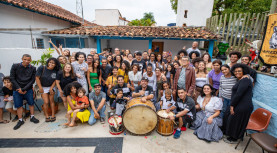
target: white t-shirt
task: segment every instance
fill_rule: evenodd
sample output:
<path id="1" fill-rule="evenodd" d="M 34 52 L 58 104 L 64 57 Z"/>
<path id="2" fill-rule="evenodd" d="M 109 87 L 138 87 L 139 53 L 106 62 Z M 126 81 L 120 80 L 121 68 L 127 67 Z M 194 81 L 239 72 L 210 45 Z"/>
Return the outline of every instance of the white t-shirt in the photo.
<path id="1" fill-rule="evenodd" d="M 188 56 L 190 52 L 195 51 L 199 52 L 199 53 L 201 57 L 201 53 L 199 49 L 198 48 L 194 49 L 192 48 L 188 48 L 187 51 Z"/>
<path id="2" fill-rule="evenodd" d="M 223 103 L 221 99 L 215 96 L 211 97 L 211 98 L 209 102 L 205 107 L 204 113 L 205 111 L 206 115 L 206 116 L 210 116 L 214 114 L 216 110 L 222 110 Z M 197 101 L 200 106 L 200 107 L 203 111 L 203 102 L 205 97 L 198 96 Z"/>
<path id="3" fill-rule="evenodd" d="M 174 101 L 172 96 L 171 99 L 172 100 L 167 100 L 165 96 L 162 96 L 161 99 L 162 102 L 163 100 L 163 103 L 161 107 L 161 109 L 166 109 L 171 108 L 174 104 L 175 106 L 175 101 Z M 168 105 L 171 104 L 171 106 Z"/>
<path id="4" fill-rule="evenodd" d="M 130 82 L 131 81 L 133 81 L 135 89 L 138 85 L 138 82 L 140 82 L 142 78 L 142 73 L 141 72 L 137 72 L 135 75 L 133 72 L 134 71 L 130 71 L 128 74 Z"/>

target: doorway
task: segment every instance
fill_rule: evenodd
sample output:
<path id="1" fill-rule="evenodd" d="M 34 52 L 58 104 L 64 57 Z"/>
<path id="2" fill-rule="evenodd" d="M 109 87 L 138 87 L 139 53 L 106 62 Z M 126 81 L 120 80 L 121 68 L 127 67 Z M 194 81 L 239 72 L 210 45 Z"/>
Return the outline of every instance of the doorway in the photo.
<path id="1" fill-rule="evenodd" d="M 162 56 L 164 46 L 164 42 L 152 42 L 152 51 L 156 54 L 154 55 L 161 54 Z"/>

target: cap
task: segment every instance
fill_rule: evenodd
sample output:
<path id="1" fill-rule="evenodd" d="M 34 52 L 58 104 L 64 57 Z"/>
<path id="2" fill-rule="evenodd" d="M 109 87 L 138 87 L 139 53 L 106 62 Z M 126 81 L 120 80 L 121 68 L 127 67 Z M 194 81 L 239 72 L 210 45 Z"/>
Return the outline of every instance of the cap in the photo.
<path id="1" fill-rule="evenodd" d="M 147 77 L 142 77 L 141 81 L 142 80 L 144 80 L 149 81 Z"/>
<path id="2" fill-rule="evenodd" d="M 94 87 L 98 86 L 102 86 L 98 83 L 97 82 L 94 86 Z"/>
<path id="3" fill-rule="evenodd" d="M 136 55 L 142 56 L 142 53 L 139 51 L 137 51 Z"/>

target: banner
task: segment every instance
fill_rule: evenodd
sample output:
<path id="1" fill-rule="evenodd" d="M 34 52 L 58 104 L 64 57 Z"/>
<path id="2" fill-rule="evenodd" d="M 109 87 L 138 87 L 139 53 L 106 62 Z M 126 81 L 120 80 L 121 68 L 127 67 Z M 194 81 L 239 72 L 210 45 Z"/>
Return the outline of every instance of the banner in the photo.
<path id="1" fill-rule="evenodd" d="M 264 37 L 261 50 L 259 56 L 260 59 L 264 64 L 274 66 L 272 65 L 277 65 L 277 14 L 270 14 L 267 20 Z"/>

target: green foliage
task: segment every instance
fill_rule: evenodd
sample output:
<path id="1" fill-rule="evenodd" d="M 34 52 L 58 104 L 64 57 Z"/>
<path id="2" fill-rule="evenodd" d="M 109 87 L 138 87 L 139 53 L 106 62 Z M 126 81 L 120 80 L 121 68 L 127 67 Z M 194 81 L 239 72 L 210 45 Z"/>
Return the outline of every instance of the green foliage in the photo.
<path id="1" fill-rule="evenodd" d="M 45 65 L 47 60 L 52 57 L 52 54 L 54 51 L 55 50 L 50 48 L 46 50 L 46 52 L 45 50 L 41 56 L 42 57 L 38 60 L 33 60 L 31 63 L 31 64 L 36 65 Z"/>
<path id="2" fill-rule="evenodd" d="M 177 13 L 178 0 L 170 0 L 172 11 L 173 9 L 176 15 Z"/>
<path id="3" fill-rule="evenodd" d="M 144 13 L 144 17 L 141 19 L 137 19 L 133 20 L 128 23 L 129 26 L 151 26 L 156 23 L 154 17 L 153 13 L 151 12 L 147 13 Z"/>

